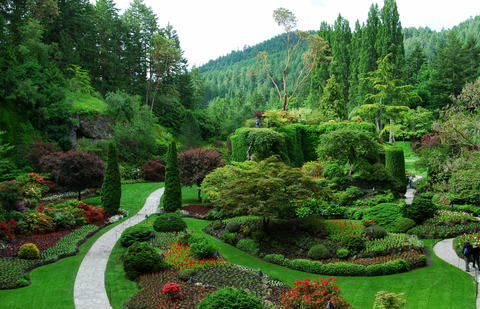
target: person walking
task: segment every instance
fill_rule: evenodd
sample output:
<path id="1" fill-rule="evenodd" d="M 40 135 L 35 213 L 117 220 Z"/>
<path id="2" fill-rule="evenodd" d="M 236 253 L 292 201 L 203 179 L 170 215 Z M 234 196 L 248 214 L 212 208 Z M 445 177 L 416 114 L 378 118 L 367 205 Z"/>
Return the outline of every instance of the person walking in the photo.
<path id="1" fill-rule="evenodd" d="M 475 270 L 475 264 L 478 270 L 479 269 L 480 269 L 479 259 L 480 255 L 480 248 L 478 243 L 475 243 L 473 247 L 472 253 L 473 261 L 473 267 Z"/>
<path id="2" fill-rule="evenodd" d="M 468 272 L 470 271 L 469 264 L 470 263 L 472 262 L 472 258 L 473 248 L 468 239 L 467 239 L 464 244 L 463 249 L 464 258 L 466 266 L 466 271 Z"/>

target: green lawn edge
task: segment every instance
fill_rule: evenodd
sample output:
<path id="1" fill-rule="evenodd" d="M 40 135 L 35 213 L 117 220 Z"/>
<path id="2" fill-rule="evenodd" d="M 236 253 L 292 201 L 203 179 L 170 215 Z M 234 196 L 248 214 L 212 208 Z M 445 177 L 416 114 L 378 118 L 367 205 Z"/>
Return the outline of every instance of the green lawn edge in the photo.
<path id="1" fill-rule="evenodd" d="M 60 260 L 55 263 L 39 267 L 33 270 L 30 274 L 31 285 L 23 288 L 11 290 L 0 290 L 0 309 L 13 309 L 17 308 L 22 309 L 42 309 L 63 308 L 67 309 L 74 308 L 73 292 L 76 275 L 85 255 L 98 238 L 119 224 L 129 218 L 124 219 L 103 229 L 85 242 L 77 256 L 69 257 Z M 126 209 L 130 209 L 130 214 L 132 215 L 139 211 L 144 205 L 149 195 L 157 189 L 162 187 L 164 183 L 141 183 L 137 184 L 122 185 L 122 196 L 120 208 Z M 85 199 L 81 201 L 88 203 L 89 199 Z"/>

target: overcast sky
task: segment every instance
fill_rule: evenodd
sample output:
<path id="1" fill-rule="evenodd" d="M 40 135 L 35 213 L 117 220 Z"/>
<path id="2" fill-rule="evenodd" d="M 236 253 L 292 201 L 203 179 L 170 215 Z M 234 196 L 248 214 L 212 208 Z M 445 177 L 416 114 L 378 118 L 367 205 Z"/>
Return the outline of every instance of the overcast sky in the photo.
<path id="1" fill-rule="evenodd" d="M 298 19 L 297 28 L 301 30 L 318 30 L 322 21 L 333 24 L 339 13 L 350 22 L 350 26 L 353 32 L 357 18 L 361 23 L 366 21 L 371 3 L 378 3 L 380 10 L 383 5 L 383 1 L 365 0 L 247 0 L 240 1 L 222 0 L 144 0 L 145 4 L 157 15 L 160 28 L 166 27 L 168 21 L 178 33 L 184 55 L 188 59 L 190 67 L 194 64 L 198 66 L 229 53 L 233 50 L 242 49 L 244 45 L 252 46 L 269 39 L 281 33 L 281 29 L 274 21 L 272 15 L 274 10 L 280 7 L 288 9 L 294 13 Z M 428 27 L 433 30 L 449 29 L 472 16 L 480 15 L 480 0 L 458 0 L 454 1 L 436 0 L 396 0 L 401 23 L 403 27 Z M 121 9 L 121 13 L 130 6 L 131 0 L 114 0 L 117 8 Z"/>

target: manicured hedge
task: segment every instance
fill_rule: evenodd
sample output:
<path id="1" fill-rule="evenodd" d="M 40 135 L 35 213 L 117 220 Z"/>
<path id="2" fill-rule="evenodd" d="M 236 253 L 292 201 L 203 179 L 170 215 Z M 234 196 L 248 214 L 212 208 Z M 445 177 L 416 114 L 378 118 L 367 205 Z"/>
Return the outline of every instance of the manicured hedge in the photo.
<path id="1" fill-rule="evenodd" d="M 407 190 L 407 186 L 405 168 L 405 163 L 404 152 L 402 148 L 397 146 L 385 146 L 385 167 L 389 169 L 393 176 L 399 180 L 402 184 L 402 191 L 399 193 L 405 193 Z"/>
<path id="2" fill-rule="evenodd" d="M 249 153 L 258 153 L 265 158 L 275 154 L 280 155 L 283 161 L 298 167 L 302 166 L 305 162 L 317 160 L 316 148 L 319 146 L 320 135 L 346 127 L 365 131 L 373 136 L 376 136 L 376 128 L 374 124 L 365 122 L 359 123 L 354 122 L 350 123 L 341 122 L 343 123 L 323 123 L 319 125 L 312 125 L 294 124 L 272 129 L 260 128 L 239 128 L 230 138 L 232 142 L 232 161 L 242 162 L 248 158 L 246 154 L 251 142 L 255 137 L 255 142 Z M 259 144 L 260 139 L 262 140 Z"/>
<path id="3" fill-rule="evenodd" d="M 373 276 L 388 275 L 409 271 L 409 263 L 402 259 L 399 259 L 385 263 L 368 266 L 345 262 L 341 262 L 324 264 L 319 261 L 313 261 L 305 259 L 297 259 L 291 260 L 283 257 L 283 255 L 275 254 L 265 255 L 264 260 L 273 263 L 289 268 L 306 272 L 331 276 Z"/>

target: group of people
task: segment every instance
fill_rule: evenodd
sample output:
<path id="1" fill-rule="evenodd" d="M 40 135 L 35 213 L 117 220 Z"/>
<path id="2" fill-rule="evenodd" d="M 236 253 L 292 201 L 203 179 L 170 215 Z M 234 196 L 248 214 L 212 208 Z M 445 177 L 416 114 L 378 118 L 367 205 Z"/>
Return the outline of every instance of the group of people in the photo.
<path id="1" fill-rule="evenodd" d="M 475 265 L 477 265 L 477 268 L 480 269 L 479 259 L 480 255 L 480 248 L 478 243 L 475 243 L 474 246 L 471 245 L 468 239 L 467 239 L 463 247 L 463 251 L 466 267 L 466 271 L 469 272 L 470 270 L 470 266 L 469 268 L 470 263 L 473 263 L 473 269 L 475 269 Z"/>

